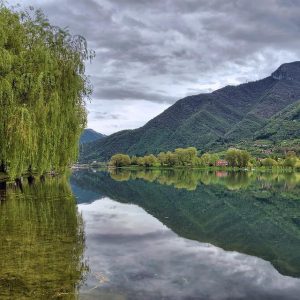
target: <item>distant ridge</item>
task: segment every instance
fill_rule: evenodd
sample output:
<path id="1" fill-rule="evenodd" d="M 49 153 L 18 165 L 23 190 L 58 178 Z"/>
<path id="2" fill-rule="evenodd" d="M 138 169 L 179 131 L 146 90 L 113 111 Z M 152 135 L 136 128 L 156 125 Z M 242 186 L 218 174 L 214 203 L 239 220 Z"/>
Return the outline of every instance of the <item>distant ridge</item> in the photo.
<path id="1" fill-rule="evenodd" d="M 83 150 L 80 157 L 80 161 L 106 160 L 116 153 L 127 153 L 131 155 L 143 155 L 147 153 L 157 153 L 161 151 L 172 150 L 179 147 L 195 146 L 200 150 L 205 151 L 225 148 L 229 145 L 245 142 L 252 143 L 255 139 L 263 138 L 276 143 L 283 139 L 291 139 L 300 138 L 299 114 L 300 110 L 300 60 L 282 65 L 268 77 L 257 81 L 234 86 L 227 86 L 211 93 L 190 96 L 180 100 L 142 127 L 134 130 L 127 130 L 121 131 L 87 145 Z"/>
<path id="2" fill-rule="evenodd" d="M 94 129 L 85 129 L 82 134 L 80 138 L 80 144 L 83 144 L 91 142 L 97 141 L 105 137 L 107 137 L 106 136 L 93 130 Z"/>

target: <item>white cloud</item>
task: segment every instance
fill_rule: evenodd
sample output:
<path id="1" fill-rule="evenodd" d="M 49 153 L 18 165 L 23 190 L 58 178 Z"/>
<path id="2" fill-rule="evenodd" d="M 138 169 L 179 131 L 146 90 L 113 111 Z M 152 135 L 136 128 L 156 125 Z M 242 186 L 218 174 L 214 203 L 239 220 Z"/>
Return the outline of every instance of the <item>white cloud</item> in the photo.
<path id="1" fill-rule="evenodd" d="M 88 105 L 89 115 L 88 127 L 96 130 L 105 134 L 110 134 L 120 130 L 127 129 L 133 129 L 141 126 L 167 108 L 170 104 L 163 103 L 159 103 L 142 100 L 129 100 L 125 101 L 121 100 L 101 100 L 103 101 L 98 100 L 93 102 Z"/>

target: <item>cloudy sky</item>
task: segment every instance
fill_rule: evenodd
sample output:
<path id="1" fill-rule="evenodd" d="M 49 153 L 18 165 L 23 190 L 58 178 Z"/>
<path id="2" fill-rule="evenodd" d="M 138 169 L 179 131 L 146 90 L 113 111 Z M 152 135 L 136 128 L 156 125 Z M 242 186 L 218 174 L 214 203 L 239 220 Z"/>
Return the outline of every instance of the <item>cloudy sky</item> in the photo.
<path id="1" fill-rule="evenodd" d="M 112 133 L 123 129 L 139 127 L 164 110 L 177 100 L 186 96 L 214 90 L 225 85 L 240 83 L 266 77 L 282 63 L 298 60 L 300 56 L 300 1 L 296 0 L 163 0 L 28 0 L 17 1 L 10 0 L 9 4 L 20 3 L 25 6 L 32 5 L 38 8 L 42 8 L 53 24 L 69 28 L 71 33 L 85 36 L 90 47 L 96 51 L 96 57 L 92 64 L 87 64 L 87 72 L 91 77 L 94 89 L 92 100 L 88 105 L 89 115 L 89 127 L 106 134 Z"/>

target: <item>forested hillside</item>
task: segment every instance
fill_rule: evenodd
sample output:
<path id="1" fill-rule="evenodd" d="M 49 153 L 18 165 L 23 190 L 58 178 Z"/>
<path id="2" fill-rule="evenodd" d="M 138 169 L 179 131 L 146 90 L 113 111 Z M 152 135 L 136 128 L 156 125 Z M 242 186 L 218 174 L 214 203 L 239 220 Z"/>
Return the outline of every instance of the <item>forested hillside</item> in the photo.
<path id="1" fill-rule="evenodd" d="M 293 139 L 300 136 L 299 125 L 300 75 L 300 62 L 293 62 L 279 67 L 271 76 L 255 82 L 251 82 L 237 86 L 227 86 L 211 93 L 190 96 L 180 100 L 161 114 L 150 121 L 144 126 L 135 130 L 125 130 L 114 134 L 94 143 L 90 143 L 81 154 L 81 161 L 100 160 L 106 160 L 116 153 L 126 153 L 132 155 L 143 155 L 149 153 L 157 154 L 161 151 L 172 150 L 176 148 L 193 146 L 202 151 L 221 149 L 243 142 L 253 143 L 256 139 L 265 138 L 274 143 L 287 139 Z"/>

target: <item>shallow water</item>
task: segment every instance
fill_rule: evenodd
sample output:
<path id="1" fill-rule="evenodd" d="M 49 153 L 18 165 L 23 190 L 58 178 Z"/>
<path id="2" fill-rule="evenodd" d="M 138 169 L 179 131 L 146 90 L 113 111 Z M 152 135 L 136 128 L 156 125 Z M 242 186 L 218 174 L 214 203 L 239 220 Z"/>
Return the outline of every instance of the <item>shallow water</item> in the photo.
<path id="1" fill-rule="evenodd" d="M 199 299 L 300 299 L 300 173 L 240 172 L 161 171 L 157 171 L 115 172 L 78 171 L 71 176 L 71 190 L 67 182 L 60 179 L 53 179 L 45 183 L 36 183 L 32 186 L 24 185 L 23 191 L 11 189 L 1 196 L 0 215 L 0 249 L 1 253 L 0 268 L 0 299 Z"/>

